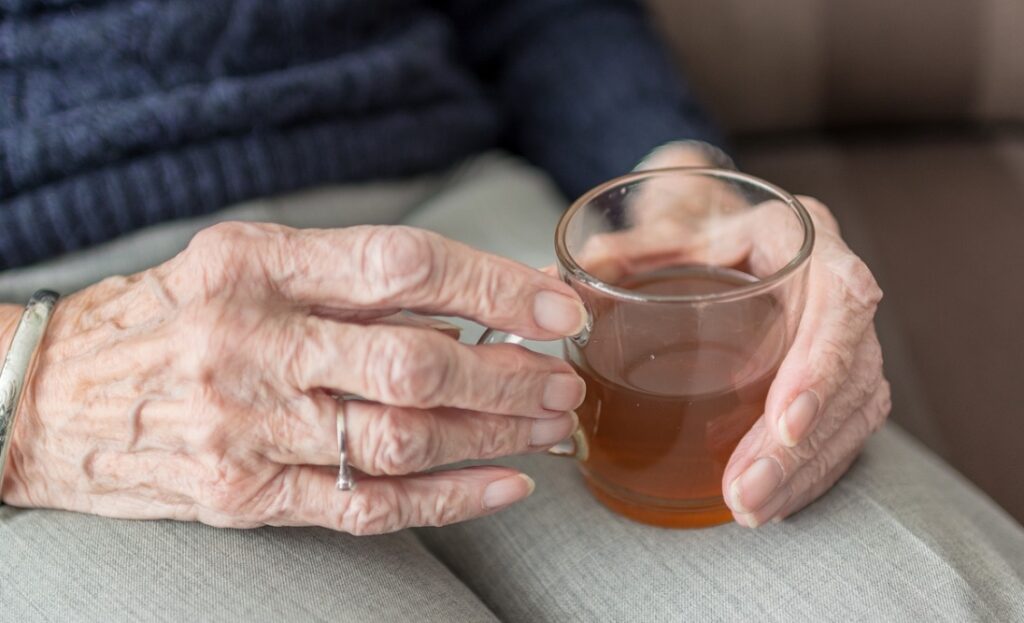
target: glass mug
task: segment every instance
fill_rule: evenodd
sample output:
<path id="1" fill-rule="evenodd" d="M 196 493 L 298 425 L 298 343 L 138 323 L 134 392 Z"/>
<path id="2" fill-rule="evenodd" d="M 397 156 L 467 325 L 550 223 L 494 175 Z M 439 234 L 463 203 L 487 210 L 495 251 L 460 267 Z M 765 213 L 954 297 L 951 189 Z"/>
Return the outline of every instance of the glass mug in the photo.
<path id="1" fill-rule="evenodd" d="M 732 515 L 723 500 L 723 472 L 737 444 L 763 413 L 766 395 L 780 363 L 791 343 L 805 303 L 807 266 L 814 239 L 812 222 L 804 207 L 789 193 L 755 177 L 723 169 L 679 168 L 636 172 L 603 184 L 579 198 L 562 217 L 556 229 L 555 244 L 559 275 L 581 296 L 589 316 L 585 330 L 564 341 L 564 356 L 588 385 L 586 399 L 577 411 L 580 423 L 569 447 L 552 451 L 576 457 L 587 486 L 600 502 L 628 518 L 665 527 L 704 527 L 729 521 Z M 491 330 L 484 334 L 479 343 L 522 342 L 519 337 Z"/>

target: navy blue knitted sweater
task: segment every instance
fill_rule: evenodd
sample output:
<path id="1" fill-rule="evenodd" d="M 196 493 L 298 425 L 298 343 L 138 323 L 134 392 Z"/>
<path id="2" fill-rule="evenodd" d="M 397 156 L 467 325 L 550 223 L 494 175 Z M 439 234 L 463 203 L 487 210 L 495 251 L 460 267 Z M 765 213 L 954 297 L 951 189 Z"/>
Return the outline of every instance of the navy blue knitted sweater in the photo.
<path id="1" fill-rule="evenodd" d="M 231 203 L 322 183 L 394 177 L 437 169 L 489 146 L 504 144 L 548 171 L 568 196 L 628 169 L 651 148 L 669 139 L 690 137 L 717 139 L 683 84 L 673 72 L 635 3 L 618 0 L 0 0 L 0 268 L 16 267 L 95 244 L 157 222 L 208 213 Z"/>

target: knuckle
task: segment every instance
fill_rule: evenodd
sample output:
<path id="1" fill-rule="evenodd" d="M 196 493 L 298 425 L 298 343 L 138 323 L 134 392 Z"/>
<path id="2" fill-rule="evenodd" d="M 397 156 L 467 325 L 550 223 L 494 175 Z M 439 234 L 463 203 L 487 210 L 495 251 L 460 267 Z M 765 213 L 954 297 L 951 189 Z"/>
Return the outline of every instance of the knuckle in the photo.
<path id="1" fill-rule="evenodd" d="M 220 461 L 210 470 L 203 481 L 201 496 L 204 506 L 221 514 L 233 517 L 242 515 L 246 506 L 246 501 L 234 469 L 225 461 Z"/>
<path id="2" fill-rule="evenodd" d="M 428 286 L 436 270 L 443 267 L 436 266 L 441 256 L 437 249 L 436 236 L 423 230 L 399 226 L 368 227 L 363 244 L 361 257 L 362 271 L 368 286 L 381 298 L 386 299 L 394 297 L 403 292 L 420 291 Z"/>
<path id="3" fill-rule="evenodd" d="M 821 442 L 817 435 L 812 435 L 799 444 L 791 448 L 785 450 L 787 460 L 782 462 L 782 465 L 799 466 L 813 460 L 819 453 Z M 791 467 L 789 471 L 793 471 Z"/>
<path id="4" fill-rule="evenodd" d="M 529 423 L 521 418 L 501 416 L 495 416 L 488 419 L 486 423 L 480 422 L 480 433 L 477 441 L 476 454 L 474 458 L 485 459 L 500 457 L 528 446 L 530 431 Z"/>
<path id="5" fill-rule="evenodd" d="M 808 485 L 820 482 L 827 478 L 832 468 L 832 464 L 827 453 L 821 453 L 813 460 L 806 465 Z"/>
<path id="6" fill-rule="evenodd" d="M 541 394 L 541 384 L 551 372 L 562 371 L 558 366 L 557 360 L 532 352 L 520 345 L 500 345 L 493 348 L 504 351 L 502 356 L 501 381 L 497 382 L 473 384 L 474 400 L 481 405 L 487 405 L 489 409 L 506 413 L 520 413 L 524 406 L 523 402 Z"/>
<path id="7" fill-rule="evenodd" d="M 523 294 L 521 285 L 513 271 L 499 270 L 494 267 L 482 266 L 477 274 L 476 295 L 476 305 L 481 316 L 488 319 L 492 322 L 501 322 L 507 319 L 512 312 L 522 307 Z"/>
<path id="8" fill-rule="evenodd" d="M 856 302 L 861 309 L 873 310 L 880 303 L 883 293 L 870 269 L 863 260 L 851 253 L 845 256 L 845 261 L 840 265 L 839 272 L 844 291 L 848 299 Z"/>
<path id="9" fill-rule="evenodd" d="M 830 458 L 827 451 L 820 450 L 806 458 L 806 459 L 793 474 L 790 483 L 794 490 L 805 491 L 826 477 L 830 471 Z"/>
<path id="10" fill-rule="evenodd" d="M 328 369 L 335 360 L 331 355 L 331 341 L 325 336 L 319 321 L 307 318 L 303 321 L 290 323 L 275 331 L 267 331 L 267 335 L 261 340 L 263 357 L 268 357 L 266 369 L 273 369 L 272 364 L 278 362 L 277 368 L 285 381 L 295 387 L 304 387 L 315 379 L 329 378 Z"/>
<path id="11" fill-rule="evenodd" d="M 428 418 L 411 418 L 399 408 L 386 408 L 373 420 L 368 429 L 364 454 L 368 459 L 367 468 L 371 474 L 398 475 L 421 471 L 432 466 L 435 452 L 436 438 L 424 425 Z"/>
<path id="12" fill-rule="evenodd" d="M 878 392 L 882 391 L 881 386 L 885 381 L 884 370 L 879 359 L 871 359 L 864 361 L 858 359 L 857 364 L 860 369 L 859 376 L 861 380 L 856 384 L 857 392 L 857 399 L 862 403 L 871 401 L 875 397 Z"/>
<path id="13" fill-rule="evenodd" d="M 367 367 L 375 375 L 379 393 L 386 402 L 401 406 L 426 408 L 441 405 L 454 368 L 448 344 L 430 339 L 429 334 L 410 330 L 397 334 L 390 332 L 383 335 L 377 344 L 377 365 Z"/>
<path id="14" fill-rule="evenodd" d="M 359 536 L 377 535 L 391 532 L 406 526 L 407 522 L 403 519 L 402 506 L 397 498 L 397 493 L 392 489 L 384 488 L 368 493 L 351 495 L 338 519 L 338 529 Z"/>
<path id="15" fill-rule="evenodd" d="M 812 361 L 817 361 L 816 372 L 819 379 L 830 379 L 833 383 L 842 384 L 849 376 L 849 372 L 854 362 L 855 354 L 845 343 L 836 337 L 828 335 L 822 335 L 816 341 L 814 347 L 815 351 Z"/>
<path id="16" fill-rule="evenodd" d="M 253 223 L 235 222 L 222 222 L 201 230 L 191 239 L 185 254 L 194 261 L 189 263 L 188 270 L 202 277 L 208 288 L 219 288 L 229 283 L 233 283 L 250 265 L 251 249 L 267 236 L 267 226 Z"/>
<path id="17" fill-rule="evenodd" d="M 799 196 L 798 199 L 808 212 L 817 226 L 823 229 L 829 230 L 837 234 L 841 231 L 837 220 L 829 208 L 823 203 L 815 198 L 807 196 Z"/>
<path id="18" fill-rule="evenodd" d="M 236 221 L 227 221 L 212 225 L 196 233 L 189 246 L 204 250 L 218 250 L 228 245 L 239 242 L 249 237 L 254 226 L 250 224 Z"/>
<path id="19" fill-rule="evenodd" d="M 834 402 L 838 408 L 837 412 L 842 414 L 849 413 L 870 401 L 877 389 L 877 384 L 881 378 L 881 371 L 865 368 L 861 362 L 857 361 L 846 382 L 839 386 L 836 392 Z"/>
<path id="20" fill-rule="evenodd" d="M 438 527 L 454 523 L 462 519 L 471 502 L 469 492 L 464 488 L 452 482 L 437 483 L 433 494 L 424 498 L 419 506 L 416 521 L 418 525 Z"/>

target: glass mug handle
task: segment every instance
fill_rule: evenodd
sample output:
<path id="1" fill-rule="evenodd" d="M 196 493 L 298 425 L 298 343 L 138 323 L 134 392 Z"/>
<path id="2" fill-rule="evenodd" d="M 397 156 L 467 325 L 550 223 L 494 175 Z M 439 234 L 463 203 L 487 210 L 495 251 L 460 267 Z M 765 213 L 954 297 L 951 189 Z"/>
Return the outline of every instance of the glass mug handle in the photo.
<path id="1" fill-rule="evenodd" d="M 587 442 L 578 424 L 571 436 L 547 450 L 548 454 L 555 456 L 573 458 L 584 462 L 589 455 Z M 496 344 L 522 344 L 525 340 L 520 336 L 492 329 L 487 329 L 478 340 L 477 345 Z"/>

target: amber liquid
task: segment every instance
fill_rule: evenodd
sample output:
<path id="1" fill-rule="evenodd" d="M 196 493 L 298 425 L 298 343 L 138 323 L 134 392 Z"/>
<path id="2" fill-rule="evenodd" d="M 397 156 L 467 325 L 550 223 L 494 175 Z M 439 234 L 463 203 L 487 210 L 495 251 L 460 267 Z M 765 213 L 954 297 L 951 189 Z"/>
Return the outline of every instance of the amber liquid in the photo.
<path id="1" fill-rule="evenodd" d="M 569 347 L 569 359 L 587 384 L 587 399 L 577 411 L 587 444 L 587 456 L 580 465 L 591 489 L 600 501 L 619 513 L 643 522 L 670 527 L 700 527 L 730 521 L 731 515 L 722 498 L 722 475 L 734 448 L 763 411 L 766 396 L 783 351 L 784 331 L 780 304 L 764 295 L 744 300 L 702 307 L 644 303 L 612 303 L 608 299 L 591 301 L 598 319 L 584 347 Z M 694 266 L 670 268 L 628 278 L 617 286 L 648 294 L 690 294 L 722 291 L 750 283 L 755 278 L 735 270 Z"/>

